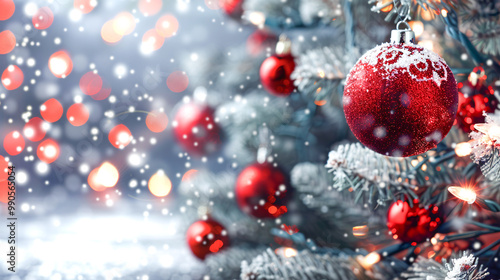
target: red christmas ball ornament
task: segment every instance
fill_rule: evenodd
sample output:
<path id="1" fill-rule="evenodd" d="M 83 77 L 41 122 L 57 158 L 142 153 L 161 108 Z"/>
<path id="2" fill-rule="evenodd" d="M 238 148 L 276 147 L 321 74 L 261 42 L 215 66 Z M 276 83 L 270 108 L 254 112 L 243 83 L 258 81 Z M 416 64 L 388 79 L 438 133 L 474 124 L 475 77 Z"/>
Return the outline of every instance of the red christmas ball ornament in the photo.
<path id="1" fill-rule="evenodd" d="M 264 29 L 258 29 L 249 36 L 246 42 L 246 47 L 249 54 L 253 56 L 257 56 L 265 51 L 266 49 L 276 45 L 277 39 L 276 35 Z"/>
<path id="2" fill-rule="evenodd" d="M 265 89 L 270 93 L 277 96 L 289 96 L 295 89 L 294 81 L 290 78 L 295 68 L 295 63 L 294 58 L 291 53 L 291 41 L 284 37 L 280 37 L 280 40 L 277 45 L 276 50 L 276 54 L 265 59 L 260 68 L 260 75 L 261 81 Z"/>
<path id="3" fill-rule="evenodd" d="M 232 17 L 239 17 L 243 14 L 243 10 L 242 3 L 243 5 L 243 0 L 219 0 L 219 4 L 226 14 Z"/>
<path id="4" fill-rule="evenodd" d="M 191 225 L 188 229 L 186 234 L 186 238 L 189 246 L 194 255 L 203 261 L 207 255 L 216 253 L 223 249 L 228 248 L 230 244 L 228 235 L 226 230 L 221 224 L 214 220 L 208 219 L 209 220 L 198 221 Z"/>
<path id="5" fill-rule="evenodd" d="M 269 163 L 254 163 L 243 170 L 239 175 L 237 179 L 235 193 L 237 203 L 242 211 L 257 218 L 275 218 L 287 212 L 286 204 L 288 196 L 289 182 L 287 176 L 279 169 L 273 166 Z"/>
<path id="6" fill-rule="evenodd" d="M 359 141 L 369 148 L 383 155 L 405 157 L 420 154 L 435 147 L 447 134 L 451 128 L 456 116 L 458 104 L 457 84 L 451 70 L 440 56 L 418 45 L 412 44 L 413 40 L 401 42 L 397 40 L 401 34 L 410 38 L 413 32 L 408 30 L 393 30 L 396 34 L 391 39 L 391 43 L 382 44 L 369 51 L 361 57 L 351 71 L 346 81 L 343 99 L 345 116 L 350 129 Z"/>
<path id="7" fill-rule="evenodd" d="M 444 217 L 442 209 L 435 205 L 430 205 L 428 209 L 419 207 L 419 200 L 414 200 L 412 208 L 407 201 L 398 200 L 391 205 L 388 211 L 387 222 L 387 226 L 392 233 L 394 238 L 406 242 L 422 242 L 434 235 L 439 227 L 444 221 Z"/>
<path id="8" fill-rule="evenodd" d="M 458 83 L 459 101 L 457 118 L 455 122 L 464 132 L 469 133 L 474 130 L 474 125 L 478 123 L 485 123 L 485 118 L 482 112 L 490 113 L 494 113 L 499 103 L 497 98 L 495 97 L 493 88 L 485 85 L 486 76 L 484 69 L 480 67 L 475 67 L 466 81 Z"/>
<path id="9" fill-rule="evenodd" d="M 214 120 L 214 113 L 212 109 L 206 105 L 194 103 L 186 103 L 181 106 L 176 115 L 173 123 L 174 133 L 180 145 L 187 151 L 198 156 L 203 156 L 215 152 L 219 147 L 221 142 L 220 137 L 220 133 L 221 131 L 218 125 Z"/>

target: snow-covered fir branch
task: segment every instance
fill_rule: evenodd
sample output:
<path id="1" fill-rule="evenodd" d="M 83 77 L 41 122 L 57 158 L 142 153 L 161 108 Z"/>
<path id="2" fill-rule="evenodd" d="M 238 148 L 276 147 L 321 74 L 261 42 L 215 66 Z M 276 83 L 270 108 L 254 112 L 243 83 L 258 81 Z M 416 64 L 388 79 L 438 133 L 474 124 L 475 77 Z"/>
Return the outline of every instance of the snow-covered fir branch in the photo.
<path id="1" fill-rule="evenodd" d="M 470 132 L 472 152 L 471 156 L 475 163 L 479 164 L 481 170 L 485 177 L 492 181 L 500 181 L 500 159 L 498 147 L 500 139 L 500 114 L 485 114 L 486 118 L 486 123 L 482 124 L 476 124 L 475 127 L 477 131 Z"/>
<path id="2" fill-rule="evenodd" d="M 301 93 L 320 102 L 332 98 L 334 104 L 340 105 L 339 98 L 342 91 L 341 82 L 346 76 L 347 70 L 345 67 L 344 54 L 340 47 L 325 47 L 307 51 L 296 60 L 297 65 L 291 77 L 295 80 L 295 84 Z"/>
<path id="3" fill-rule="evenodd" d="M 210 278 L 214 280 L 219 279 L 224 279 L 231 280 L 240 278 L 241 270 L 241 265 L 242 261 L 251 261 L 255 257 L 261 253 L 264 249 L 258 247 L 241 246 L 237 247 L 231 247 L 216 254 L 212 254 L 207 256 L 205 263 L 207 267 L 207 274 Z"/>
<path id="4" fill-rule="evenodd" d="M 335 150 L 331 151 L 326 166 L 333 175 L 333 188 L 342 191 L 348 191 L 353 193 L 356 201 L 366 201 L 380 205 L 385 205 L 389 201 L 397 199 L 410 199 L 419 198 L 422 204 L 443 203 L 447 198 L 446 192 L 440 192 L 434 196 L 434 191 L 451 184 L 457 184 L 460 179 L 468 179 L 472 175 L 467 172 L 470 168 L 467 162 L 459 165 L 453 163 L 458 160 L 453 150 L 445 154 L 431 151 L 418 156 L 403 158 L 387 157 L 374 152 L 358 143 L 353 144 L 341 145 Z M 414 190 L 422 187 L 427 189 L 417 197 Z"/>
<path id="5" fill-rule="evenodd" d="M 325 253 L 318 253 L 305 250 L 297 252 L 291 256 L 276 253 L 268 248 L 265 252 L 253 259 L 251 263 L 244 261 L 242 263 L 241 280 L 313 280 L 317 279 L 328 280 L 351 280 L 364 279 L 362 280 L 394 279 L 402 270 L 408 267 L 402 263 L 398 262 L 393 263 L 382 261 L 374 265 L 370 265 L 370 269 L 366 270 L 354 256 L 362 259 L 361 255 L 351 252 L 344 252 L 336 250 Z"/>
<path id="6" fill-rule="evenodd" d="M 360 241 L 359 234 L 357 239 L 353 233 L 353 228 L 357 227 L 368 232 L 362 232 L 361 236 L 365 238 L 370 235 L 375 235 L 378 230 L 382 231 L 385 230 L 385 220 L 373 214 L 371 210 L 356 204 L 349 198 L 332 189 L 332 176 L 322 164 L 316 164 L 305 162 L 296 165 L 291 172 L 291 182 L 299 198 L 305 206 L 313 210 L 316 215 L 326 220 L 329 227 L 323 231 L 329 232 L 329 240 L 336 240 L 353 245 Z"/>
<path id="7" fill-rule="evenodd" d="M 463 251 L 462 256 L 452 258 L 449 262 L 445 259 L 440 263 L 432 259 L 428 259 L 420 256 L 415 263 L 408 269 L 409 270 L 401 275 L 408 280 L 430 280 L 428 279 L 437 280 L 478 280 L 485 279 L 490 274 L 482 265 L 478 266 L 478 259 L 472 254 Z"/>

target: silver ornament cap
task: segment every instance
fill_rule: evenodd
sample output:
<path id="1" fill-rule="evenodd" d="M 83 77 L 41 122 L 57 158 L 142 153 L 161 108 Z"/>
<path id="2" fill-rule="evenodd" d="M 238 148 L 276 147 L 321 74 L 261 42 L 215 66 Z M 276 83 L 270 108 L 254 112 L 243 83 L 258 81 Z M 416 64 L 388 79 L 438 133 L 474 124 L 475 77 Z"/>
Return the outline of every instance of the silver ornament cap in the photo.
<path id="1" fill-rule="evenodd" d="M 415 44 L 415 34 L 411 29 L 408 23 L 406 22 L 399 22 L 397 25 L 397 29 L 391 31 L 391 37 L 390 42 L 393 44 Z M 403 29 L 400 28 L 400 24 L 405 24 L 407 28 Z"/>

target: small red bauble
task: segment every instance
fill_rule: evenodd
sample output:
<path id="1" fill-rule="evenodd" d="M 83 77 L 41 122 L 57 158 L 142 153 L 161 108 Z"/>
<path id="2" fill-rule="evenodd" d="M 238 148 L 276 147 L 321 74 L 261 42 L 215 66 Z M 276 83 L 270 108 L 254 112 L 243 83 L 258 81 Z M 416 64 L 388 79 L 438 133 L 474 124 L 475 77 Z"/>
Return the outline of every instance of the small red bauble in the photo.
<path id="1" fill-rule="evenodd" d="M 255 163 L 245 168 L 239 175 L 237 179 L 235 192 L 236 200 L 241 210 L 246 213 L 258 218 L 275 218 L 287 212 L 287 209 L 285 205 L 287 201 L 289 184 L 288 179 L 282 171 L 268 163 Z"/>
<path id="2" fill-rule="evenodd" d="M 224 10 L 227 15 L 234 17 L 239 17 L 242 15 L 243 11 L 242 4 L 243 4 L 243 0 L 219 0 L 219 4 L 222 9 Z"/>
<path id="3" fill-rule="evenodd" d="M 267 49 L 272 47 L 276 45 L 277 38 L 276 35 L 268 31 L 262 29 L 258 29 L 249 36 L 246 43 L 247 52 L 253 56 L 257 56 L 262 53 Z"/>
<path id="4" fill-rule="evenodd" d="M 468 133 L 474 130 L 474 124 L 485 122 L 485 116 L 483 115 L 483 111 L 487 113 L 494 113 L 499 103 L 496 97 L 495 97 L 493 88 L 485 85 L 483 80 L 479 79 L 471 79 L 471 76 L 477 76 L 477 74 L 473 72 L 467 81 L 465 81 L 458 84 L 459 98 L 458 114 L 457 115 L 456 123 L 464 132 Z"/>
<path id="5" fill-rule="evenodd" d="M 444 216 L 441 209 L 435 205 L 430 205 L 428 209 L 419 207 L 419 203 L 418 200 L 414 200 L 413 207 L 410 207 L 409 202 L 398 200 L 391 205 L 388 211 L 387 222 L 387 226 L 392 233 L 394 238 L 396 238 L 404 242 L 422 242 L 434 235 L 438 228 L 444 221 Z"/>
<path id="6" fill-rule="evenodd" d="M 260 75 L 261 81 L 265 89 L 272 94 L 279 96 L 287 96 L 291 94 L 295 89 L 294 82 L 291 78 L 291 75 L 295 68 L 295 64 L 294 57 L 289 53 L 284 54 L 276 54 L 265 59 L 261 66 L 260 71 Z"/>
<path id="7" fill-rule="evenodd" d="M 214 120 L 213 111 L 210 107 L 202 104 L 192 103 L 182 104 L 175 117 L 174 128 L 174 133 L 180 145 L 188 152 L 198 156 L 203 156 L 214 152 L 220 147 L 220 128 Z"/>
<path id="8" fill-rule="evenodd" d="M 186 238 L 189 246 L 194 255 L 203 261 L 207 255 L 219 252 L 220 250 L 225 249 L 229 246 L 229 238 L 225 229 L 221 224 L 214 220 L 208 219 L 209 220 L 198 221 L 191 225 L 188 229 L 186 234 Z"/>
<path id="9" fill-rule="evenodd" d="M 457 84 L 451 71 L 442 58 L 436 54 L 420 46 L 412 44 L 382 44 L 367 52 L 352 69 L 347 79 L 344 91 L 343 103 L 347 122 L 353 133 L 359 141 L 369 148 L 384 155 L 405 157 L 420 154 L 435 147 L 447 134 L 451 128 L 456 116 L 458 104 Z"/>

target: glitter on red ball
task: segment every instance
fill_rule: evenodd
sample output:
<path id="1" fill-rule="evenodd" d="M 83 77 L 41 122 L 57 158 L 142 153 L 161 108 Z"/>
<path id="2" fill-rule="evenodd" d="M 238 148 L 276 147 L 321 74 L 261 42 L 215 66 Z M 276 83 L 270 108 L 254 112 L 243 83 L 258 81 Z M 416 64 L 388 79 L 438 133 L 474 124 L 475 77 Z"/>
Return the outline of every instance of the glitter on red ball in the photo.
<path id="1" fill-rule="evenodd" d="M 289 183 L 288 179 L 282 171 L 268 163 L 255 163 L 245 168 L 239 175 L 237 179 L 235 192 L 236 200 L 241 210 L 246 213 L 258 218 L 275 218 L 287 212 L 286 204 L 288 196 Z"/>
<path id="2" fill-rule="evenodd" d="M 174 129 L 174 133 L 180 145 L 188 152 L 198 156 L 203 156 L 217 151 L 221 144 L 220 135 L 220 129 L 218 125 L 214 120 L 214 113 L 212 109 L 206 105 L 193 103 L 182 104 L 176 115 L 173 123 Z"/>
<path id="3" fill-rule="evenodd" d="M 209 219 L 202 221 L 198 221 L 191 225 L 188 229 L 186 234 L 186 238 L 189 246 L 194 255 L 203 261 L 207 255 L 216 253 L 220 251 L 229 247 L 230 243 L 229 238 L 225 229 L 221 224 L 214 220 Z"/>
<path id="4" fill-rule="evenodd" d="M 290 53 L 281 55 L 277 54 L 269 57 L 265 59 L 261 66 L 260 71 L 260 75 L 261 81 L 265 89 L 272 94 L 279 96 L 287 96 L 291 94 L 295 89 L 294 82 L 291 78 L 291 75 L 295 68 L 295 63 L 294 58 Z"/>
<path id="5" fill-rule="evenodd" d="M 419 207 L 419 200 L 415 200 L 412 208 L 407 201 L 398 200 L 391 205 L 388 211 L 387 222 L 387 226 L 392 233 L 394 239 L 398 239 L 404 242 L 422 242 L 434 235 L 439 227 L 444 221 L 444 217 L 442 209 L 435 205 L 430 205 L 428 209 Z"/>
<path id="6" fill-rule="evenodd" d="M 436 54 L 420 46 L 411 44 L 382 44 L 367 52 L 357 63 L 350 72 L 345 85 L 343 101 L 347 123 L 358 140 L 366 146 L 378 153 L 390 156 L 401 156 L 405 157 L 420 154 L 435 147 L 447 134 L 451 128 L 456 116 L 458 104 L 457 84 L 451 71 L 442 58 Z"/>
<path id="7" fill-rule="evenodd" d="M 457 118 L 455 123 L 465 132 L 469 133 L 474 130 L 474 125 L 476 124 L 485 122 L 485 116 L 483 115 L 483 111 L 487 113 L 494 113 L 499 103 L 497 98 L 495 97 L 493 87 L 489 87 L 478 81 L 474 84 L 473 82 L 467 80 L 458 84 L 459 96 L 459 102 Z"/>

